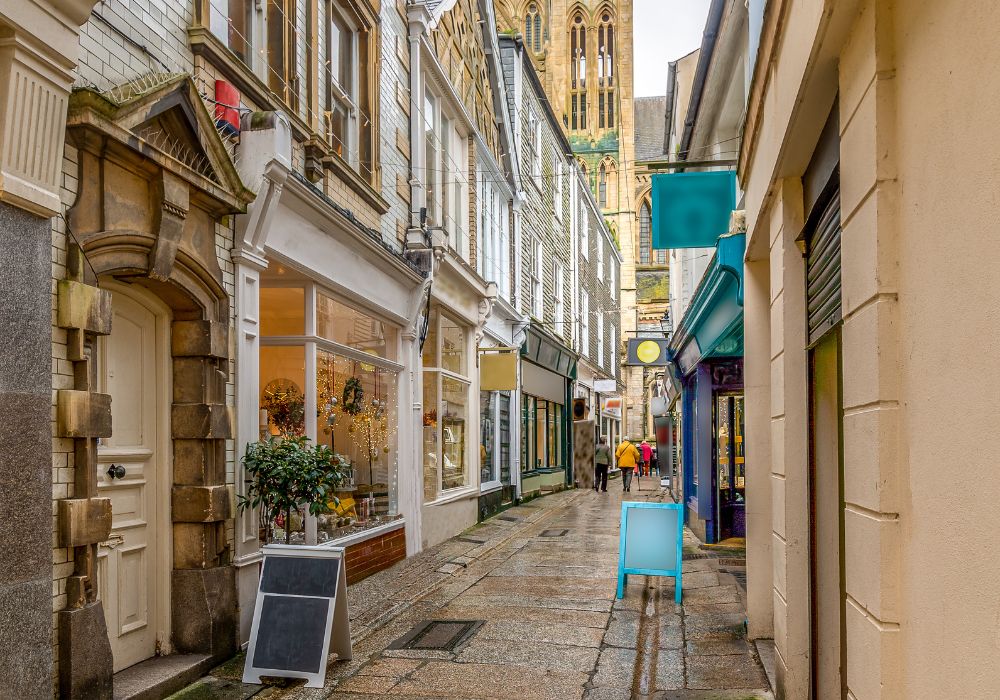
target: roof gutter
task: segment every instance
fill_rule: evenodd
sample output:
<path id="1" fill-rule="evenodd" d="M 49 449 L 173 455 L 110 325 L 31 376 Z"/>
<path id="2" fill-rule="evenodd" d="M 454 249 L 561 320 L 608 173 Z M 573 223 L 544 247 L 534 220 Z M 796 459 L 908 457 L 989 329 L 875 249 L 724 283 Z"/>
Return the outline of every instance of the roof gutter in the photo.
<path id="1" fill-rule="evenodd" d="M 717 42 L 720 25 L 726 0 L 712 0 L 707 19 L 700 50 L 699 59 L 694 78 L 689 105 L 685 119 L 684 128 L 678 155 L 680 160 L 686 160 L 689 151 L 695 125 L 704 91 L 707 76 Z"/>
<path id="2" fill-rule="evenodd" d="M 664 137 L 663 148 L 662 152 L 669 157 L 670 137 L 672 130 L 674 120 L 673 115 L 676 98 L 676 81 L 677 61 L 670 61 L 668 67 Z"/>

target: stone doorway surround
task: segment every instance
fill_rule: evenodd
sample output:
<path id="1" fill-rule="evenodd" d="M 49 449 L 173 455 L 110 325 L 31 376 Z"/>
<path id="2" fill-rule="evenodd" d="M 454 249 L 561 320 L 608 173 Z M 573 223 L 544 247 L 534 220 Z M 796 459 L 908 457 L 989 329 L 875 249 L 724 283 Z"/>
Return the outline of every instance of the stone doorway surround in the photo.
<path id="1" fill-rule="evenodd" d="M 111 520 L 110 499 L 96 497 L 96 441 L 111 434 L 111 397 L 96 392 L 93 349 L 96 336 L 111 333 L 111 295 L 99 285 L 106 280 L 141 286 L 171 309 L 170 346 L 172 381 L 169 434 L 172 440 L 170 595 L 171 633 L 163 648 L 166 652 L 195 653 L 221 659 L 235 650 L 237 627 L 235 579 L 226 531 L 232 527 L 231 490 L 226 483 L 226 440 L 232 438 L 232 420 L 225 396 L 229 375 L 231 299 L 224 286 L 216 232 L 228 215 L 243 211 L 253 196 L 242 184 L 227 149 L 188 75 L 152 74 L 104 93 L 91 89 L 76 89 L 69 99 L 68 138 L 79 151 L 78 194 L 66 220 L 71 237 L 67 278 L 57 283 L 57 325 L 68 330 L 69 358 L 74 367 L 74 388 L 57 391 L 57 434 L 75 440 L 75 497 L 58 501 L 58 546 L 73 548 L 75 571 L 67 582 L 68 606 L 58 614 L 59 688 L 63 697 L 111 697 L 112 659 L 95 573 L 97 546 L 109 536 Z"/>

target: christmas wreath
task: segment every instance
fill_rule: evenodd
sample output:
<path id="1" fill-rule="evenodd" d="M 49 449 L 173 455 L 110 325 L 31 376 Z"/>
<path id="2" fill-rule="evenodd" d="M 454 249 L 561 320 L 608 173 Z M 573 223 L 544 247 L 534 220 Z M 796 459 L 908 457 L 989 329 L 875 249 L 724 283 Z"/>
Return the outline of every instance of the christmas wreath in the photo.
<path id="1" fill-rule="evenodd" d="M 362 404 L 364 396 L 364 392 L 360 381 L 357 377 L 352 377 L 345 382 L 342 398 L 342 410 L 350 415 L 358 415 L 362 410 Z"/>

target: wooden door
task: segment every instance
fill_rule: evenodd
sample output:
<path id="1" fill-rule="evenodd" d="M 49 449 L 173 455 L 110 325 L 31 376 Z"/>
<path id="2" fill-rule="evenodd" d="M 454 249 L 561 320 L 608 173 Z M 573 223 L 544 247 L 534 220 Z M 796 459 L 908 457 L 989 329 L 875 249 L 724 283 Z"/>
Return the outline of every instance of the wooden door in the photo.
<path id="1" fill-rule="evenodd" d="M 101 391 L 112 395 L 112 437 L 104 440 L 99 447 L 98 484 L 100 495 L 111 498 L 113 514 L 111 537 L 99 549 L 98 567 L 99 589 L 103 602 L 116 672 L 153 656 L 156 652 L 159 585 L 157 573 L 158 551 L 158 470 L 163 462 L 159 447 L 158 404 L 166 399 L 157 362 L 163 362 L 156 314 L 122 292 L 114 292 L 112 334 L 103 340 L 98 350 L 98 368 Z"/>

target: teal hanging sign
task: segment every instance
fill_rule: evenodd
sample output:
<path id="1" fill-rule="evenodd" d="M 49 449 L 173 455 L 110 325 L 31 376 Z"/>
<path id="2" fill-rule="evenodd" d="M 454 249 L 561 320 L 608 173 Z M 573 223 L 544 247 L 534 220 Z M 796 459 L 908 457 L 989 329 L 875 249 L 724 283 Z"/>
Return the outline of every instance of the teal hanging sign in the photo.
<path id="1" fill-rule="evenodd" d="M 715 247 L 718 237 L 728 232 L 731 213 L 736 207 L 736 180 L 734 171 L 713 171 L 707 172 L 656 174 L 652 176 L 652 248 L 657 249 L 671 249 L 701 247 Z"/>

